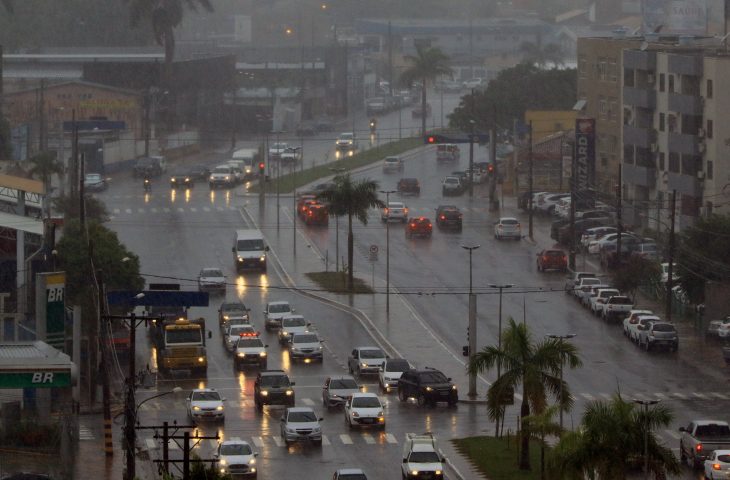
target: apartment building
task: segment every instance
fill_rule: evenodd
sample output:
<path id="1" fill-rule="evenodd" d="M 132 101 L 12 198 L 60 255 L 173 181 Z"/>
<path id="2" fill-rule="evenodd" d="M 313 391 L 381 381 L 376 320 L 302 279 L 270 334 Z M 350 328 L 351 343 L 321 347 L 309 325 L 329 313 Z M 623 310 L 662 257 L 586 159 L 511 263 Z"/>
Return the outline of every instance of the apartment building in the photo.
<path id="1" fill-rule="evenodd" d="M 664 231 L 669 223 L 672 192 L 676 192 L 676 225 L 679 230 L 692 225 L 699 216 L 714 213 L 730 213 L 730 125 L 724 120 L 730 113 L 730 92 L 723 86 L 730 74 L 730 55 L 716 46 L 693 45 L 691 39 L 674 38 L 654 43 L 644 43 L 642 48 L 626 48 L 623 53 L 623 177 L 627 222 Z"/>

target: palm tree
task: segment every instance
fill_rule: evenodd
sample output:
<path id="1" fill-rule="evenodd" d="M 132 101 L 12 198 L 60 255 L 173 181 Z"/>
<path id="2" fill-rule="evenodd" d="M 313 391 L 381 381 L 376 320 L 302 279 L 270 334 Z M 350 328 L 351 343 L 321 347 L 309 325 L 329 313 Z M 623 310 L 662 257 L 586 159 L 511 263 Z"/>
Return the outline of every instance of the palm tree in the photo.
<path id="1" fill-rule="evenodd" d="M 529 443 L 529 424 L 526 425 L 526 419 L 532 412 L 541 413 L 546 410 L 548 393 L 556 398 L 561 408 L 566 409 L 572 407 L 572 398 L 565 380 L 561 386 L 560 373 L 565 363 L 571 368 L 578 368 L 581 364 L 575 345 L 550 338 L 534 343 L 528 328 L 525 324 L 518 324 L 510 317 L 507 326 L 503 333 L 501 348 L 497 346 L 488 346 L 477 352 L 469 366 L 469 372 L 481 373 L 498 365 L 501 366 L 501 374 L 490 387 L 487 394 L 487 407 L 490 418 L 494 419 L 499 418 L 502 407 L 500 400 L 505 392 L 522 384 L 522 401 L 520 409 L 521 428 L 520 435 L 521 443 L 519 465 L 521 470 L 530 470 Z"/>
<path id="2" fill-rule="evenodd" d="M 354 287 L 354 247 L 352 222 L 355 216 L 362 224 L 367 225 L 368 217 L 368 209 L 373 208 L 381 208 L 386 205 L 377 197 L 378 185 L 376 181 L 368 179 L 353 181 L 349 174 L 334 176 L 334 186 L 320 193 L 318 198 L 328 203 L 330 215 L 339 216 L 347 215 L 348 219 L 348 269 L 347 290 L 352 291 Z"/>
<path id="3" fill-rule="evenodd" d="M 198 4 L 210 12 L 214 10 L 210 0 L 166 0 L 126 0 L 130 6 L 130 16 L 131 24 L 134 28 L 144 19 L 150 19 L 156 42 L 165 48 L 165 59 L 166 69 L 170 66 L 174 57 L 175 45 L 174 29 L 179 26 L 183 19 L 184 5 L 196 12 Z"/>
<path id="4" fill-rule="evenodd" d="M 56 158 L 55 152 L 44 151 L 37 154 L 28 160 L 32 165 L 29 173 L 32 177 L 40 179 L 43 182 L 47 195 L 50 191 L 51 178 L 54 173 L 60 175 L 64 173 L 64 166 Z"/>
<path id="5" fill-rule="evenodd" d="M 668 426 L 674 418 L 671 410 L 663 405 L 657 405 L 647 410 L 623 399 L 620 394 L 616 394 L 611 401 L 595 401 L 589 403 L 583 415 L 579 429 L 575 432 L 570 432 L 563 436 L 551 453 L 548 460 L 548 470 L 551 477 L 568 480 L 589 478 L 625 480 L 629 471 L 640 467 L 644 460 L 644 444 L 646 428 L 649 427 L 647 447 L 649 460 L 649 469 L 658 478 L 666 473 L 680 473 L 680 464 L 670 449 L 661 444 L 653 432 L 659 428 Z"/>
<path id="6" fill-rule="evenodd" d="M 416 56 L 407 55 L 405 58 L 413 64 L 405 70 L 401 75 L 401 82 L 411 86 L 416 81 L 421 81 L 422 85 L 421 100 L 421 113 L 422 125 L 421 134 L 425 134 L 426 128 L 427 105 L 426 94 L 428 81 L 432 81 L 436 78 L 442 75 L 451 75 L 452 71 L 448 64 L 448 56 L 443 53 L 439 48 L 431 47 L 418 46 Z"/>
<path id="7" fill-rule="evenodd" d="M 545 458 L 546 444 L 545 439 L 549 436 L 558 436 L 562 434 L 562 429 L 559 424 L 554 422 L 554 418 L 559 409 L 559 405 L 553 405 L 546 408 L 542 413 L 529 416 L 525 420 L 528 435 L 540 442 L 540 476 L 541 480 L 545 480 Z"/>

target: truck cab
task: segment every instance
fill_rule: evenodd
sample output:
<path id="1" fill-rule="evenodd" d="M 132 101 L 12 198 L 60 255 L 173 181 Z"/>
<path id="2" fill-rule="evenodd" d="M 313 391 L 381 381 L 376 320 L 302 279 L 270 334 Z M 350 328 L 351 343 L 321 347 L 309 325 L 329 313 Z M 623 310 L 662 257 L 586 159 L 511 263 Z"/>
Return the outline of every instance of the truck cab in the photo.
<path id="1" fill-rule="evenodd" d="M 444 465 L 445 459 L 438 448 L 435 436 L 431 433 L 418 434 L 412 433 L 407 433 L 403 448 L 402 469 L 402 477 L 405 479 L 433 479 L 442 480 L 444 477 Z"/>

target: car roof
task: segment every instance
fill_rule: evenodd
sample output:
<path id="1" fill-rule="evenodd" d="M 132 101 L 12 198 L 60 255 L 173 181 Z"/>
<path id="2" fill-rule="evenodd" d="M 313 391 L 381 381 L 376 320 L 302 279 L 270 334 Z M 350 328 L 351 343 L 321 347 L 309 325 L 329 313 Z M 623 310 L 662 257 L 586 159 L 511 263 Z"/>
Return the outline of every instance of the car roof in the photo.
<path id="1" fill-rule="evenodd" d="M 213 267 L 207 267 L 201 269 L 201 274 L 213 274 L 218 275 L 218 274 L 222 275 L 222 269 Z"/>
<path id="2" fill-rule="evenodd" d="M 389 202 L 388 205 L 391 206 L 404 206 L 406 205 L 402 202 Z"/>
<path id="3" fill-rule="evenodd" d="M 328 377 L 330 381 L 331 380 L 351 380 L 355 381 L 355 378 L 351 375 L 332 375 Z"/>
<path id="4" fill-rule="evenodd" d="M 377 350 L 383 352 L 383 349 L 379 347 L 375 346 L 359 346 L 354 348 L 357 350 L 361 350 L 359 351 L 366 350 Z"/>
<path id="5" fill-rule="evenodd" d="M 222 441 L 220 445 L 245 445 L 250 446 L 250 445 L 247 441 L 239 439 L 233 439 L 231 440 L 226 440 Z"/>
<path id="6" fill-rule="evenodd" d="M 377 398 L 379 399 L 379 397 L 376 393 L 370 392 L 356 392 L 358 393 L 354 393 L 350 396 L 353 398 L 357 397 L 364 398 L 364 397 Z"/>
<path id="7" fill-rule="evenodd" d="M 198 388 L 192 390 L 191 393 L 214 392 L 217 393 L 219 392 L 214 388 Z"/>
<path id="8" fill-rule="evenodd" d="M 289 301 L 283 300 L 280 300 L 276 301 L 271 301 L 266 304 L 270 305 L 276 305 L 289 304 Z"/>
<path id="9" fill-rule="evenodd" d="M 299 314 L 288 314 L 283 317 L 282 316 L 282 320 L 289 319 L 304 319 L 304 316 Z"/>
<path id="10" fill-rule="evenodd" d="M 501 217 L 499 220 L 499 222 L 502 222 L 506 220 L 511 220 L 518 221 L 518 219 L 513 217 Z"/>
<path id="11" fill-rule="evenodd" d="M 265 371 L 260 371 L 259 374 L 261 376 L 279 376 L 283 375 L 288 376 L 286 372 L 283 370 L 263 370 Z"/>
<path id="12" fill-rule="evenodd" d="M 337 470 L 336 473 L 342 475 L 360 474 L 364 474 L 363 470 L 358 468 L 343 468 Z"/>
<path id="13" fill-rule="evenodd" d="M 450 209 L 459 210 L 457 209 L 459 208 L 454 205 L 440 205 L 436 208 L 439 209 Z"/>
<path id="14" fill-rule="evenodd" d="M 287 409 L 290 413 L 293 412 L 309 412 L 314 413 L 314 410 L 310 407 L 288 407 Z"/>

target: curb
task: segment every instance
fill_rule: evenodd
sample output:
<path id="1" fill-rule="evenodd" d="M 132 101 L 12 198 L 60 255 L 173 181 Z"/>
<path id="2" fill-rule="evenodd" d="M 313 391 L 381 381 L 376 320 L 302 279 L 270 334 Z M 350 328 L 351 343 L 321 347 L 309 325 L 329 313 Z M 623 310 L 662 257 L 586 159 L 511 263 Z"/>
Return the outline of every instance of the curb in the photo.
<path id="1" fill-rule="evenodd" d="M 483 400 L 463 399 L 459 399 L 459 403 L 461 403 L 469 405 L 487 405 L 487 400 Z"/>

